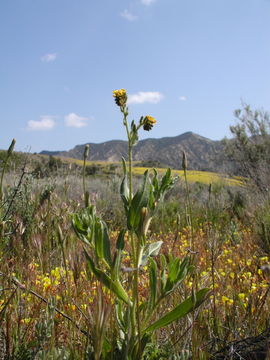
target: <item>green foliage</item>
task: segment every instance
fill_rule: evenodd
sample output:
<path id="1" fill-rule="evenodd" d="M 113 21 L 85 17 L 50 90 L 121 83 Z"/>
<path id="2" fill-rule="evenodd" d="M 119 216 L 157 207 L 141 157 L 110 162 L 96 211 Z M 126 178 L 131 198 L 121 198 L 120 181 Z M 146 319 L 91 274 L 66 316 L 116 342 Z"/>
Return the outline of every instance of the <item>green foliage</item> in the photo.
<path id="1" fill-rule="evenodd" d="M 181 318 L 185 316 L 190 312 L 196 309 L 204 301 L 206 296 L 209 291 L 209 289 L 203 289 L 199 291 L 195 294 L 196 295 L 190 297 L 185 300 L 171 311 L 167 313 L 162 317 L 144 330 L 145 332 L 149 332 L 151 333 L 155 331 L 160 328 L 164 327 Z"/>
<path id="2" fill-rule="evenodd" d="M 32 167 L 33 167 L 32 175 L 36 178 L 44 178 L 51 177 L 55 175 L 66 168 L 68 166 L 59 158 L 57 158 L 51 155 L 48 158 L 44 157 L 40 159 L 33 159 L 33 163 Z"/>
<path id="3" fill-rule="evenodd" d="M 230 161 L 232 161 L 235 173 L 249 179 L 261 193 L 265 193 L 269 190 L 270 176 L 270 118 L 268 112 L 261 110 L 252 110 L 249 105 L 243 104 L 243 108 L 235 111 L 235 116 L 238 122 L 235 126 L 231 126 L 230 129 L 234 139 L 224 141 L 225 147 L 225 153 Z"/>

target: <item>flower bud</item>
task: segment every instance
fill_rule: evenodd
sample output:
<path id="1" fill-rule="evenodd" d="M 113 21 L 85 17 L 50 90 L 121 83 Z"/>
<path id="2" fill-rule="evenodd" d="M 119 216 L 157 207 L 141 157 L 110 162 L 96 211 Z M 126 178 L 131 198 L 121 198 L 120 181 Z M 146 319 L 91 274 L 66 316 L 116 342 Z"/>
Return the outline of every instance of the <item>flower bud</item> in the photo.
<path id="1" fill-rule="evenodd" d="M 10 156 L 14 149 L 14 148 L 16 141 L 17 140 L 13 139 L 7 151 L 8 155 L 9 156 Z"/>
<path id="2" fill-rule="evenodd" d="M 85 147 L 84 152 L 84 159 L 86 160 L 88 158 L 89 152 L 89 145 L 88 143 Z"/>
<path id="3" fill-rule="evenodd" d="M 187 159 L 186 154 L 183 150 L 182 162 L 182 166 L 183 170 L 187 170 Z"/>

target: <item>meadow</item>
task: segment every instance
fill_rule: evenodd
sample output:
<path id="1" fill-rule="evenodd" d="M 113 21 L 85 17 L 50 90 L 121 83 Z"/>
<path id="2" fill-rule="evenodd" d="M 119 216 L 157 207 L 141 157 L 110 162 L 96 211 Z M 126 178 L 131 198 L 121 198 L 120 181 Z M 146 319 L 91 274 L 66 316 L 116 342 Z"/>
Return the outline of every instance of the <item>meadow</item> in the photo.
<path id="1" fill-rule="evenodd" d="M 259 334 L 269 326 L 269 280 L 270 222 L 268 202 L 241 180 L 222 177 L 216 174 L 188 171 L 185 156 L 183 156 L 183 171 L 150 170 L 133 167 L 132 158 L 122 164 L 122 170 L 91 174 L 86 174 L 87 156 L 90 149 L 86 148 L 84 158 L 75 170 L 68 166 L 63 172 L 54 168 L 42 178 L 30 169 L 27 163 L 21 167 L 7 166 L 12 161 L 13 143 L 2 162 L 0 202 L 0 359 L 92 359 L 96 360 L 109 359 L 151 360 L 158 359 L 214 359 L 214 353 L 231 341 Z M 123 114 L 131 151 L 140 127 L 150 129 L 155 123 L 152 117 L 141 119 L 137 126 L 128 125 L 123 88 L 114 97 Z"/>

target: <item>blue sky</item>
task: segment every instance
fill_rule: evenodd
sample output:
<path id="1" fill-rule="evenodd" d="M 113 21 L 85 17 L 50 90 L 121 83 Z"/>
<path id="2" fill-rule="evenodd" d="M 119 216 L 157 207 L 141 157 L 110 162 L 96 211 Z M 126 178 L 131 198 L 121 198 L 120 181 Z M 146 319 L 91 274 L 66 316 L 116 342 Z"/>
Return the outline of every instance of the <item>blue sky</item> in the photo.
<path id="1" fill-rule="evenodd" d="M 0 42 L 1 46 L 0 63 L 0 113 L 1 125 L 0 148 L 7 148 L 13 137 L 17 140 L 16 149 L 20 151 L 67 150 L 78 144 L 93 142 L 97 143 L 113 139 L 126 139 L 120 112 L 112 99 L 112 91 L 124 87 L 130 96 L 130 119 L 137 119 L 142 115 L 153 115 L 158 121 L 152 132 L 141 133 L 141 138 L 152 137 L 174 136 L 189 131 L 217 140 L 229 135 L 229 126 L 235 122 L 233 111 L 241 106 L 241 101 L 248 103 L 254 108 L 270 109 L 270 0 L 263 0 L 0 0 Z"/>

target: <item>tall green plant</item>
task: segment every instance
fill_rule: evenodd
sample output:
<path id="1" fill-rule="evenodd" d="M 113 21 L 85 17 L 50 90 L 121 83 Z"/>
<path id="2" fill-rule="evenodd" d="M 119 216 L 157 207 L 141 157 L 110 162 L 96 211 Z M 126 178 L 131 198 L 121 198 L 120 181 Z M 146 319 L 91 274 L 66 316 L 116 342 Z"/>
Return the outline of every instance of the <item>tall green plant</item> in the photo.
<path id="1" fill-rule="evenodd" d="M 17 140 L 13 139 L 7 151 L 6 156 L 6 157 L 3 162 L 1 171 L 0 184 L 0 203 L 3 199 L 3 181 L 4 177 L 8 164 L 10 158 L 14 149 L 14 148 L 16 141 Z"/>
<path id="2" fill-rule="evenodd" d="M 194 293 L 165 314 L 160 315 L 162 305 L 166 300 L 181 284 L 187 275 L 192 272 L 193 266 L 188 256 L 182 259 L 171 256 L 158 255 L 163 241 L 151 242 L 148 238 L 148 230 L 151 220 L 155 213 L 158 205 L 163 199 L 167 191 L 172 188 L 176 180 L 168 169 L 163 177 L 159 179 L 157 171 L 153 169 L 153 176 L 149 176 L 149 171 L 144 173 L 142 184 L 133 195 L 132 162 L 132 150 L 139 138 L 138 134 L 140 127 L 149 132 L 157 121 L 152 116 L 142 116 L 137 125 L 133 120 L 129 125 L 128 118 L 127 95 L 125 89 L 120 89 L 113 92 L 115 101 L 123 115 L 123 125 L 125 126 L 128 140 L 128 166 L 123 158 L 123 178 L 120 188 L 120 195 L 124 206 L 126 218 L 126 227 L 119 232 L 115 247 L 113 247 L 106 223 L 97 214 L 94 206 L 90 205 L 73 215 L 72 224 L 79 239 L 85 244 L 84 251 L 88 269 L 101 284 L 110 290 L 114 297 L 115 311 L 117 323 L 117 340 L 110 344 L 103 331 L 100 335 L 103 340 L 104 348 L 95 359 L 108 359 L 118 354 L 119 359 L 136 360 L 142 359 L 146 345 L 152 341 L 152 335 L 158 330 L 185 316 L 196 308 L 203 302 L 208 291 L 206 288 Z M 148 265 L 149 295 L 147 300 L 142 297 L 139 290 L 139 278 L 142 267 Z M 131 262 L 130 268 L 126 268 L 123 261 L 123 249 L 130 254 Z"/>
<path id="3" fill-rule="evenodd" d="M 5 204 L 5 201 L 3 191 L 3 184 L 4 176 L 8 166 L 9 161 L 13 152 L 16 141 L 17 140 L 13 139 L 6 153 L 6 155 L 1 165 L 0 186 L 0 237 L 4 239 L 4 232 L 6 221 L 6 216 L 8 212 L 5 208 L 9 209 L 11 205 L 12 200 Z"/>

